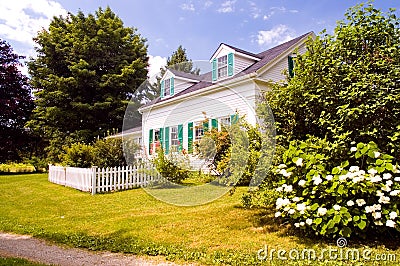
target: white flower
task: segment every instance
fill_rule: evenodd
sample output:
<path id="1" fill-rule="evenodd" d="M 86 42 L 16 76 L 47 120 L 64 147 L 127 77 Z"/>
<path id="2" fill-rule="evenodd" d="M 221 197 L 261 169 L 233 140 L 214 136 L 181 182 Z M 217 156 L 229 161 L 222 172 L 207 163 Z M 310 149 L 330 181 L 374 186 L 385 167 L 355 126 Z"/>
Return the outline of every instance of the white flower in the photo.
<path id="1" fill-rule="evenodd" d="M 326 179 L 330 181 L 331 179 L 332 181 L 333 177 L 332 175 L 328 175 L 327 174 Z"/>
<path id="2" fill-rule="evenodd" d="M 390 202 L 390 198 L 385 196 L 381 196 L 378 201 L 380 203 L 385 204 L 389 204 Z"/>
<path id="3" fill-rule="evenodd" d="M 275 216 L 276 218 L 281 216 L 282 214 L 282 213 L 278 211 L 278 212 L 275 213 Z"/>
<path id="4" fill-rule="evenodd" d="M 362 206 L 366 204 L 365 200 L 363 199 L 357 199 L 356 201 L 357 205 L 361 207 Z"/>
<path id="5" fill-rule="evenodd" d="M 300 226 L 304 226 L 306 224 L 304 222 L 300 222 Z"/>
<path id="6" fill-rule="evenodd" d="M 396 224 L 395 222 L 391 220 L 387 220 L 386 222 L 386 226 L 389 227 L 390 227 L 394 228 Z"/>
<path id="7" fill-rule="evenodd" d="M 368 170 L 368 173 L 372 175 L 375 175 L 377 172 L 378 171 L 373 168 L 372 168 Z"/>
<path id="8" fill-rule="evenodd" d="M 292 173 L 293 172 L 287 172 L 286 169 L 282 169 L 278 172 L 281 174 L 285 177 L 289 177 Z"/>
<path id="9" fill-rule="evenodd" d="M 357 151 L 357 147 L 351 147 L 350 151 L 352 152 L 356 152 Z"/>
<path id="10" fill-rule="evenodd" d="M 350 172 L 358 172 L 359 171 L 359 167 L 357 166 L 351 166 L 349 169 Z"/>
<path id="11" fill-rule="evenodd" d="M 342 208 L 340 206 L 336 204 L 336 205 L 333 206 L 333 209 L 337 211 L 338 211 Z"/>
<path id="12" fill-rule="evenodd" d="M 383 175 L 383 179 L 389 179 L 393 176 L 389 173 L 384 173 Z"/>
<path id="13" fill-rule="evenodd" d="M 300 198 L 299 197 L 295 197 L 291 200 L 294 202 L 296 202 L 300 201 Z"/>
<path id="14" fill-rule="evenodd" d="M 285 192 L 291 192 L 293 189 L 292 185 L 287 185 L 289 186 L 285 186 L 284 189 Z"/>
<path id="15" fill-rule="evenodd" d="M 299 223 L 295 223 L 294 226 L 296 227 L 300 227 L 300 224 Z"/>
<path id="16" fill-rule="evenodd" d="M 372 216 L 375 217 L 373 218 L 377 220 L 381 218 L 381 212 L 376 212 L 372 213 Z"/>
<path id="17" fill-rule="evenodd" d="M 301 204 L 297 204 L 297 206 L 296 206 L 298 211 L 302 211 L 306 210 L 306 204 L 302 203 Z"/>
<path id="18" fill-rule="evenodd" d="M 387 180 L 386 183 L 387 186 L 391 186 L 393 183 L 393 181 L 391 180 Z"/>
<path id="19" fill-rule="evenodd" d="M 374 210 L 373 206 L 366 206 L 365 208 L 365 212 L 368 213 L 370 213 L 374 211 Z"/>
<path id="20" fill-rule="evenodd" d="M 280 166 L 279 164 L 277 168 L 282 169 L 282 168 L 286 168 L 287 166 L 284 164 L 280 164 Z"/>
<path id="21" fill-rule="evenodd" d="M 394 190 L 389 193 L 391 197 L 392 196 L 397 196 L 400 192 L 400 190 Z"/>
<path id="22" fill-rule="evenodd" d="M 377 158 L 380 156 L 380 152 L 375 151 L 374 153 L 374 157 Z"/>
<path id="23" fill-rule="evenodd" d="M 320 216 L 322 216 L 326 214 L 327 213 L 327 209 L 322 207 L 319 207 L 317 211 L 317 214 Z"/>
<path id="24" fill-rule="evenodd" d="M 381 210 L 381 205 L 379 204 L 375 204 L 372 206 L 375 211 L 377 210 Z"/>
<path id="25" fill-rule="evenodd" d="M 377 189 L 376 196 L 380 197 L 385 195 L 382 191 L 378 190 Z"/>
<path id="26" fill-rule="evenodd" d="M 295 213 L 295 210 L 293 209 L 291 209 L 287 212 L 292 215 Z"/>
<path id="27" fill-rule="evenodd" d="M 320 176 L 321 175 L 317 175 L 312 178 L 314 185 L 318 185 L 323 182 L 323 181 Z"/>
<path id="28" fill-rule="evenodd" d="M 353 206 L 354 205 L 354 201 L 350 200 L 347 202 L 347 206 Z"/>
<path id="29" fill-rule="evenodd" d="M 374 175 L 370 177 L 370 181 L 374 183 L 376 183 L 382 181 L 382 178 L 378 175 Z"/>
<path id="30" fill-rule="evenodd" d="M 299 186 L 303 187 L 306 183 L 306 181 L 304 180 L 300 180 L 298 183 Z"/>
<path id="31" fill-rule="evenodd" d="M 342 181 L 346 180 L 347 176 L 345 175 L 340 175 L 339 178 L 340 181 Z"/>
<path id="32" fill-rule="evenodd" d="M 398 216 L 396 212 L 392 211 L 393 212 L 389 213 L 389 216 L 391 220 L 395 220 L 393 219 L 397 218 L 397 216 Z"/>
<path id="33" fill-rule="evenodd" d="M 291 208 L 288 206 L 286 206 L 283 210 L 286 212 L 288 212 Z"/>
<path id="34" fill-rule="evenodd" d="M 280 209 L 282 206 L 286 206 L 286 205 L 290 204 L 290 200 L 288 198 L 282 199 L 283 198 L 278 198 L 276 202 L 276 209 Z"/>
<path id="35" fill-rule="evenodd" d="M 395 177 L 394 179 L 396 182 L 400 182 L 400 177 Z"/>
<path id="36" fill-rule="evenodd" d="M 298 158 L 295 163 L 297 167 L 298 166 L 302 166 L 303 164 L 303 159 L 302 158 Z"/>
<path id="37" fill-rule="evenodd" d="M 282 192 L 283 191 L 283 187 L 281 186 L 277 188 L 276 189 L 277 192 Z"/>
<path id="38" fill-rule="evenodd" d="M 307 219 L 306 220 L 306 224 L 311 225 L 313 221 L 313 220 L 309 218 Z"/>
<path id="39" fill-rule="evenodd" d="M 383 191 L 387 192 L 391 191 L 391 189 L 389 185 L 384 185 L 382 188 Z"/>

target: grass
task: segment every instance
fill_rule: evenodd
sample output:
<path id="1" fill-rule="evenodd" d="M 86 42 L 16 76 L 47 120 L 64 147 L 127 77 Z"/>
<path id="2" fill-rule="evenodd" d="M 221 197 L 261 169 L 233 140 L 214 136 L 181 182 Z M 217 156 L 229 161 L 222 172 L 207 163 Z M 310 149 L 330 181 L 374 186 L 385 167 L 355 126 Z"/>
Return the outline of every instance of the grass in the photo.
<path id="1" fill-rule="evenodd" d="M 25 259 L 17 258 L 6 258 L 0 257 L 0 266 L 24 266 L 43 266 L 46 264 L 42 264 L 34 262 L 29 261 Z"/>
<path id="2" fill-rule="evenodd" d="M 31 235 L 67 245 L 95 250 L 104 250 L 154 256 L 165 256 L 166 260 L 187 261 L 194 261 L 204 264 L 226 264 L 239 265 L 261 263 L 257 258 L 257 251 L 266 246 L 270 249 L 283 249 L 289 252 L 292 249 L 312 248 L 319 252 L 330 247 L 337 248 L 334 241 L 329 242 L 310 239 L 293 234 L 289 226 L 276 223 L 272 211 L 250 210 L 241 207 L 240 198 L 247 188 L 239 188 L 232 196 L 226 195 L 211 203 L 193 207 L 178 207 L 157 200 L 141 189 L 105 194 L 93 195 L 47 182 L 47 174 L 30 174 L 28 175 L 18 175 L 0 176 L 0 230 Z M 369 243 L 369 247 L 349 243 L 351 247 L 361 251 L 371 247 L 372 254 L 393 253 L 400 260 L 400 251 L 394 244 L 394 249 L 390 250 L 378 243 Z M 310 261 L 278 261 L 276 253 L 273 265 L 309 265 Z M 336 265 L 341 262 L 336 260 L 328 261 L 321 260 L 312 263 Z M 376 262 L 361 261 L 360 265 L 372 264 Z M 346 260 L 343 265 L 351 264 Z"/>

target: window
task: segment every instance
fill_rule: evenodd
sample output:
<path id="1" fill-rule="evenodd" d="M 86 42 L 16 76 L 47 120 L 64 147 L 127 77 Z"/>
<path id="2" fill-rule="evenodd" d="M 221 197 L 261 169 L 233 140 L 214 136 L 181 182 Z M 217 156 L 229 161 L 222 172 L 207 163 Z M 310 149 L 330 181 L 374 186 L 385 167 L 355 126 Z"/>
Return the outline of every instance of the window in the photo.
<path id="1" fill-rule="evenodd" d="M 295 65 L 294 58 L 297 56 L 294 54 L 288 56 L 288 73 L 290 78 L 294 77 L 294 67 Z"/>
<path id="2" fill-rule="evenodd" d="M 170 138 L 171 136 L 171 150 L 176 151 L 178 150 L 178 147 L 180 143 L 179 144 L 178 135 L 178 127 L 176 126 L 172 126 L 174 127 L 170 127 L 171 133 Z"/>
<path id="3" fill-rule="evenodd" d="M 220 128 L 221 126 L 220 130 L 226 130 L 226 127 L 230 126 L 231 122 L 231 120 L 230 116 L 226 116 L 228 117 L 224 117 L 220 118 L 220 126 L 221 124 Z"/>
<path id="4" fill-rule="evenodd" d="M 170 86 L 171 82 L 170 82 L 171 80 L 170 79 L 166 79 L 164 82 L 164 97 L 167 96 L 171 95 L 170 94 Z"/>
<path id="5" fill-rule="evenodd" d="M 203 123 L 202 122 L 198 122 L 197 124 L 196 122 L 195 131 L 195 140 L 197 141 L 201 139 L 204 133 L 203 127 Z"/>
<path id="6" fill-rule="evenodd" d="M 218 74 L 218 78 L 226 77 L 228 72 L 227 59 L 227 55 L 221 57 L 219 57 L 217 61 L 218 61 L 218 68 L 217 72 Z"/>

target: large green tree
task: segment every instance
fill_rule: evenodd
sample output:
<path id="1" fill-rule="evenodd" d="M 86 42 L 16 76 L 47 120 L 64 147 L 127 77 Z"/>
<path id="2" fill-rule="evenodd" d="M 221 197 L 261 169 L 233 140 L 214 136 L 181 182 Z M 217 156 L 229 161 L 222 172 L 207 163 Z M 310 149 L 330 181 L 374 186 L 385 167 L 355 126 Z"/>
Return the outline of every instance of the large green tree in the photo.
<path id="1" fill-rule="evenodd" d="M 16 160 L 20 159 L 20 154 L 28 144 L 30 138 L 24 126 L 28 119 L 33 108 L 33 100 L 31 94 L 31 89 L 28 83 L 28 78 L 21 73 L 19 69 L 21 65 L 19 60 L 25 57 L 17 55 L 6 41 L 0 39 L 0 162 L 11 160 Z"/>
<path id="2" fill-rule="evenodd" d="M 108 7 L 104 10 L 100 8 L 93 14 L 86 15 L 80 11 L 75 15 L 70 13 L 65 17 L 54 17 L 48 29 L 41 30 L 34 39 L 37 45 L 37 57 L 31 59 L 28 65 L 33 85 L 38 91 L 36 95 L 36 106 L 33 117 L 28 126 L 40 132 L 54 144 L 59 139 L 64 142 L 66 137 L 75 141 L 91 142 L 95 136 L 103 135 L 110 129 L 121 129 L 125 111 L 129 98 L 140 84 L 146 79 L 148 62 L 146 40 L 139 34 L 135 28 L 125 27 L 121 19 Z"/>
<path id="3" fill-rule="evenodd" d="M 278 85 L 266 96 L 275 116 L 278 132 L 283 144 L 292 139 L 306 139 L 308 134 L 314 136 L 327 139 L 333 142 L 350 143 L 351 141 L 362 142 L 374 141 L 385 151 L 399 155 L 398 150 L 394 149 L 396 136 L 400 130 L 400 36 L 399 19 L 392 8 L 387 14 L 374 8 L 371 3 L 350 8 L 345 15 L 345 20 L 339 22 L 332 35 L 325 33 L 308 42 L 306 54 L 298 55 L 295 61 L 294 78 L 288 78 L 285 85 Z"/>
<path id="4" fill-rule="evenodd" d="M 196 68 L 193 68 L 193 64 L 192 60 L 188 58 L 186 51 L 187 50 L 181 46 L 183 45 L 180 45 L 177 49 L 177 50 L 172 53 L 171 57 L 168 57 L 167 62 L 167 67 L 170 67 L 176 70 L 182 71 L 183 72 L 195 74 L 199 74 L 200 69 Z"/>

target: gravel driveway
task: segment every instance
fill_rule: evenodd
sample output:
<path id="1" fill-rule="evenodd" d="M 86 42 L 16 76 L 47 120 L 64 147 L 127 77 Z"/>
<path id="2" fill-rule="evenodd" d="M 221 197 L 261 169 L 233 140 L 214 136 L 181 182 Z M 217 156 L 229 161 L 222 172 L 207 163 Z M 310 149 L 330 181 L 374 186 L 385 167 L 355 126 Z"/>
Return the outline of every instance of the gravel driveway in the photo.
<path id="1" fill-rule="evenodd" d="M 177 265 L 172 263 L 149 261 L 136 256 L 118 253 L 104 252 L 91 252 L 86 250 L 74 248 L 66 248 L 51 244 L 49 244 L 42 240 L 35 239 L 30 236 L 5 233 L 0 232 L 0 257 L 18 257 L 45 264 L 67 266 L 98 265 L 163 265 Z"/>

